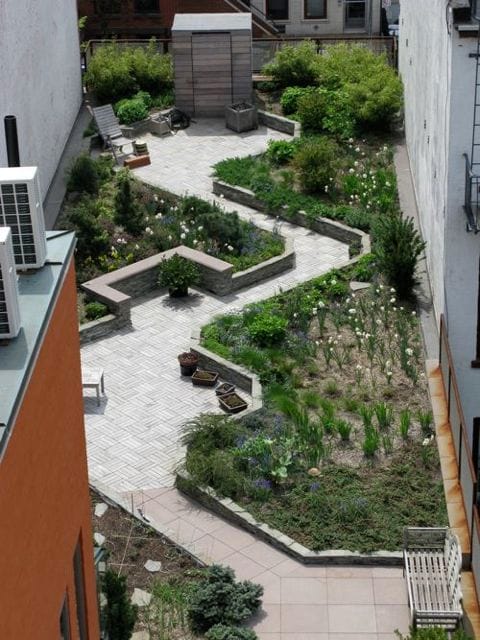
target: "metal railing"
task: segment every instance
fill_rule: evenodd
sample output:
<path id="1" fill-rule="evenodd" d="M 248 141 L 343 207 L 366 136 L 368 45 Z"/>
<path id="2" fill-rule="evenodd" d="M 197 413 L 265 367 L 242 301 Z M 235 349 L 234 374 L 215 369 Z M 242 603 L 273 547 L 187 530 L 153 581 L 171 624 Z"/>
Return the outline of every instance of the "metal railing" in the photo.
<path id="1" fill-rule="evenodd" d="M 254 38 L 252 42 L 253 62 L 253 72 L 259 72 L 264 65 L 272 61 L 277 51 L 286 46 L 297 46 L 306 40 L 314 42 L 318 53 L 323 52 L 328 45 L 343 43 L 359 44 L 376 53 L 385 53 L 389 62 L 394 67 L 397 63 L 397 53 L 396 38 L 390 37 L 374 36 L 376 37 L 358 36 L 345 37 L 339 36 L 327 36 L 314 38 L 300 37 L 284 37 L 278 38 Z M 85 64 L 87 68 L 90 60 L 96 49 L 107 44 L 114 42 L 121 47 L 146 47 L 153 40 L 145 39 L 111 39 L 99 40 L 91 39 L 85 47 Z M 154 39 L 156 50 L 161 53 L 171 52 L 171 39 L 160 39 Z"/>
<path id="2" fill-rule="evenodd" d="M 446 323 L 443 314 L 440 319 L 440 354 L 439 358 L 448 411 L 448 418 L 454 443 L 455 455 L 458 468 L 458 474 L 468 526 L 468 532 L 471 544 L 471 567 L 474 577 L 477 593 L 480 594 L 480 519 L 477 504 L 477 473 L 474 467 L 472 452 L 469 440 L 458 388 L 454 365 L 449 343 Z"/>
<path id="3" fill-rule="evenodd" d="M 463 156 L 465 159 L 465 179 L 464 202 L 464 209 L 467 219 L 467 231 L 472 231 L 477 234 L 480 230 L 480 222 L 479 218 L 480 206 L 480 175 L 475 174 L 472 169 L 469 156 L 464 152 Z"/>

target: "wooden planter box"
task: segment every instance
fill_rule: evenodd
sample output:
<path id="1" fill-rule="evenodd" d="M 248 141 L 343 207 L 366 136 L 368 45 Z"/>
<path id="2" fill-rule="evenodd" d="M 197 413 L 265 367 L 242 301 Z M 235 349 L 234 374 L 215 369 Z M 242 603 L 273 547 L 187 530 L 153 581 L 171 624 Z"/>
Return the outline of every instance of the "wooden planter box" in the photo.
<path id="1" fill-rule="evenodd" d="M 246 409 L 248 405 L 238 394 L 234 392 L 234 393 L 225 394 L 218 397 L 220 407 L 229 413 L 237 413 L 242 411 Z"/>
<path id="2" fill-rule="evenodd" d="M 149 153 L 145 155 L 135 156 L 130 156 L 124 160 L 124 166 L 132 169 L 141 167 L 146 166 L 151 164 Z"/>
<path id="3" fill-rule="evenodd" d="M 236 132 L 243 132 L 259 128 L 258 127 L 258 120 L 257 111 L 255 107 L 246 103 L 242 105 L 237 105 L 237 109 L 233 107 L 236 105 L 229 107 L 225 107 L 226 127 Z"/>
<path id="4" fill-rule="evenodd" d="M 216 388 L 215 392 L 217 396 L 220 396 L 224 395 L 229 394 L 235 391 L 235 385 L 234 385 L 230 383 L 226 382 L 221 384 Z"/>
<path id="5" fill-rule="evenodd" d="M 197 369 L 192 376 L 192 382 L 194 386 L 198 386 L 213 387 L 217 383 L 219 375 L 217 372 L 206 370 Z"/>

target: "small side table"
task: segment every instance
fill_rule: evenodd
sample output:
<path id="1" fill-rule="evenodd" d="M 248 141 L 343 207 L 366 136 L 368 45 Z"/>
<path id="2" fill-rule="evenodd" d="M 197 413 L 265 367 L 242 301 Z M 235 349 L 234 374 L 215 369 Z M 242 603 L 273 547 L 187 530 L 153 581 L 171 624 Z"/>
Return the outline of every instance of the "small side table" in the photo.
<path id="1" fill-rule="evenodd" d="M 85 389 L 93 388 L 96 392 L 97 402 L 98 407 L 100 404 L 100 393 L 105 394 L 104 383 L 104 369 L 89 369 L 85 368 L 87 369 L 82 369 L 82 388 Z"/>

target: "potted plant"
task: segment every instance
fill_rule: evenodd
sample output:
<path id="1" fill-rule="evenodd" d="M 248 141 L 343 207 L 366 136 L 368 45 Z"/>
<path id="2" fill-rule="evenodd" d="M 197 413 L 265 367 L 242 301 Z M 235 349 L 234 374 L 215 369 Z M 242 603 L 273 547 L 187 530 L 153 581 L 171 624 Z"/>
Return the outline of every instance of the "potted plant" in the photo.
<path id="1" fill-rule="evenodd" d="M 214 371 L 197 369 L 192 376 L 192 381 L 193 385 L 198 386 L 213 387 L 217 382 L 219 375 L 218 373 Z"/>
<path id="2" fill-rule="evenodd" d="M 247 408 L 247 404 L 245 400 L 238 395 L 238 394 L 234 392 L 232 393 L 226 394 L 218 396 L 219 404 L 221 408 L 230 413 L 237 413 Z"/>
<path id="3" fill-rule="evenodd" d="M 178 355 L 178 359 L 180 366 L 180 371 L 182 376 L 192 376 L 196 370 L 198 365 L 198 354 L 191 352 L 184 352 Z"/>
<path id="4" fill-rule="evenodd" d="M 175 253 L 171 258 L 163 259 L 160 264 L 159 271 L 158 284 L 163 287 L 167 287 L 171 297 L 176 297 L 187 296 L 189 286 L 196 284 L 200 278 L 200 273 L 196 264 Z"/>

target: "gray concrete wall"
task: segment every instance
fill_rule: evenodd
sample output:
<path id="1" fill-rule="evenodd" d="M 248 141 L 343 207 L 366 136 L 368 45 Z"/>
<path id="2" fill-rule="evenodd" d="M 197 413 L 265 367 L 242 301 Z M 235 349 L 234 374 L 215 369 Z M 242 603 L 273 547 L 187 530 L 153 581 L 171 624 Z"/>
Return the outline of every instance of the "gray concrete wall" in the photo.
<path id="1" fill-rule="evenodd" d="M 467 427 L 471 435 L 473 417 L 479 416 L 478 397 L 480 371 L 471 367 L 471 361 L 475 358 L 480 247 L 478 236 L 466 232 L 466 218 L 463 210 L 464 198 L 465 163 L 462 154 L 471 152 L 475 74 L 475 59 L 468 56 L 476 51 L 476 37 L 460 37 L 456 28 L 447 29 L 445 3 L 441 0 L 432 0 L 428 3 L 420 3 L 415 0 L 402 0 L 400 20 L 399 55 L 399 67 L 405 88 L 405 126 L 407 143 L 422 232 L 427 243 L 426 256 L 437 323 L 441 313 L 445 314 Z"/>
<path id="2" fill-rule="evenodd" d="M 44 199 L 80 107 L 82 97 L 76 1 L 72 0 L 21 0 L 0 0 L 0 117 L 0 166 L 7 166 L 7 159 L 2 118 L 8 114 L 16 115 L 17 119 L 21 165 L 39 166 L 41 190 Z"/>

